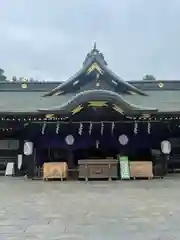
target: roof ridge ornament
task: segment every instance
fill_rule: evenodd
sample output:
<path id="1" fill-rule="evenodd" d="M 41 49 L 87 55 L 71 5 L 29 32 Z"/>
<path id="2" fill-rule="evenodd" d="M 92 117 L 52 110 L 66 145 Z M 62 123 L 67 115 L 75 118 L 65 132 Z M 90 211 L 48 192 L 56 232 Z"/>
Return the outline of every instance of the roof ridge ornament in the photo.
<path id="1" fill-rule="evenodd" d="M 92 50 L 88 53 L 87 54 L 83 63 L 83 66 L 87 65 L 91 62 L 92 63 L 94 61 L 98 61 L 102 63 L 103 65 L 107 65 L 107 62 L 105 61 L 104 54 L 98 49 L 97 48 L 97 44 L 98 43 L 94 42 Z"/>
<path id="2" fill-rule="evenodd" d="M 93 45 L 93 50 L 97 50 L 96 40 Z"/>
<path id="3" fill-rule="evenodd" d="M 87 54 L 82 67 L 78 72 L 67 81 L 62 83 L 52 90 L 43 96 L 47 96 L 58 95 L 77 90 L 73 87 L 80 88 L 80 84 L 83 84 L 84 80 L 81 79 L 85 78 L 85 74 L 86 75 L 91 75 L 91 78 L 91 79 L 95 77 L 91 72 L 94 72 L 103 75 L 107 75 L 103 78 L 106 79 L 107 77 L 107 81 L 111 84 L 117 89 L 119 88 L 118 85 L 121 86 L 122 84 L 122 91 L 124 91 L 125 90 L 128 94 L 132 94 L 132 93 L 146 96 L 146 93 L 145 93 L 136 87 L 121 79 L 120 77 L 107 67 L 107 62 L 105 61 L 103 53 L 102 53 L 97 49 L 96 42 L 94 42 L 94 45 L 92 51 Z M 99 81 L 96 86 L 97 87 L 98 86 L 99 88 Z M 113 80 L 117 83 L 113 83 L 112 81 Z M 97 74 L 96 76 L 96 81 L 97 79 Z M 76 86 L 79 85 L 78 87 Z M 121 91 L 120 89 L 119 92 Z"/>

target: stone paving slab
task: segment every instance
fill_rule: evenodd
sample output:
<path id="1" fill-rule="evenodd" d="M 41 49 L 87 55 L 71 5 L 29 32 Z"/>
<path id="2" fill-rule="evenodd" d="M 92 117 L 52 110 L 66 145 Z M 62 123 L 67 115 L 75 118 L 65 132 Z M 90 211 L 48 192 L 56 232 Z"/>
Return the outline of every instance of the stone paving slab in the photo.
<path id="1" fill-rule="evenodd" d="M 147 180 L 143 181 L 89 182 L 49 182 L 25 180 L 16 178 L 10 178 L 0 177 L 0 188 L 1 192 L 0 203 L 0 240 L 22 240 L 40 239 L 57 240 L 65 239 L 72 240 L 79 240 L 83 239 L 92 240 L 114 240 L 118 239 L 139 240 L 143 239 L 150 240 L 169 240 L 180 239 L 180 193 L 179 189 L 180 183 L 180 177 L 165 179 Z"/>

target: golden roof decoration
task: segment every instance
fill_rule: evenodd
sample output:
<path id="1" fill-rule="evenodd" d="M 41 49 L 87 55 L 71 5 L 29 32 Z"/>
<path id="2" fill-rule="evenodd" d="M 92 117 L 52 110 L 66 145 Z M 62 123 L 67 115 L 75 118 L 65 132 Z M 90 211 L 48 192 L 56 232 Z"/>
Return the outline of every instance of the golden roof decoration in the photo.
<path id="1" fill-rule="evenodd" d="M 163 88 L 164 87 L 164 83 L 162 81 L 158 83 L 159 88 Z"/>
<path id="2" fill-rule="evenodd" d="M 96 70 L 97 71 L 101 74 L 103 74 L 103 71 L 97 63 L 94 63 L 88 68 L 87 73 L 88 74 L 89 74 L 93 71 Z"/>
<path id="3" fill-rule="evenodd" d="M 80 105 L 78 106 L 74 109 L 72 111 L 72 115 L 73 115 L 80 112 L 83 108 L 83 107 L 84 106 Z"/>
<path id="4" fill-rule="evenodd" d="M 24 83 L 20 85 L 22 86 L 21 87 L 24 89 L 25 89 L 29 86 L 25 83 Z"/>

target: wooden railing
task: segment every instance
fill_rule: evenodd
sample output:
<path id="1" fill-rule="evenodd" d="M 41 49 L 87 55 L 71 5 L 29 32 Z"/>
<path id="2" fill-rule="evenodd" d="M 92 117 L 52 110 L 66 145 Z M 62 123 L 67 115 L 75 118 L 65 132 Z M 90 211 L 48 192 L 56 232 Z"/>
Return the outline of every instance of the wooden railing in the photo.
<path id="1" fill-rule="evenodd" d="M 34 176 L 35 174 L 34 179 L 43 179 L 43 167 L 36 167 L 35 169 Z"/>

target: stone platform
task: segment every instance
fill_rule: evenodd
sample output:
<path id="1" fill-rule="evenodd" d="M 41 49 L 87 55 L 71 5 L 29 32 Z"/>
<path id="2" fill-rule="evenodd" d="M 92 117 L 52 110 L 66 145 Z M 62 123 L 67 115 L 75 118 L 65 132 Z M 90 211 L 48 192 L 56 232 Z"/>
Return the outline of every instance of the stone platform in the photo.
<path id="1" fill-rule="evenodd" d="M 49 182 L 26 180 L 8 177 L 0 177 L 0 188 L 1 192 L 0 203 L 0 239 L 5 240 L 28 240 L 32 239 L 53 240 L 58 240 L 62 239 L 71 240 L 114 240 L 118 239 L 139 240 L 161 240 L 180 239 L 180 177 L 176 176 L 165 179 L 161 179 L 138 181 L 123 181 L 101 182 Z"/>

